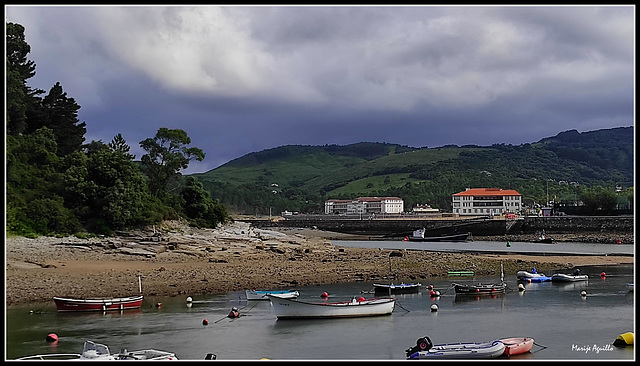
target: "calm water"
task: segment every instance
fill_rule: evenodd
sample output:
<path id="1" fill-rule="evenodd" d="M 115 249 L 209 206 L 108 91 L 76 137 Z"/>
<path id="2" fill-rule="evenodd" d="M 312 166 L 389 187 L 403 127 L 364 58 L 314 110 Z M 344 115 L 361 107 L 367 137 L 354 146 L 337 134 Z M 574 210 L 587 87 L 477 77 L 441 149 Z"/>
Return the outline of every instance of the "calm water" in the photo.
<path id="1" fill-rule="evenodd" d="M 536 344 L 531 353 L 512 357 L 521 360 L 634 360 L 634 347 L 617 348 L 610 345 L 619 334 L 635 330 L 634 293 L 627 290 L 626 284 L 633 282 L 633 266 L 609 267 L 582 267 L 582 272 L 590 277 L 588 282 L 558 284 L 552 282 L 525 284 L 527 290 L 519 293 L 515 276 L 507 276 L 506 281 L 513 291 L 499 297 L 457 298 L 450 287 L 453 282 L 496 282 L 498 278 L 451 277 L 430 282 L 442 293 L 438 299 L 431 299 L 426 288 L 415 294 L 397 295 L 398 304 L 392 315 L 357 319 L 295 320 L 277 320 L 269 301 L 246 302 L 241 291 L 215 296 L 193 297 L 198 302 L 189 307 L 183 298 L 146 298 L 142 309 L 122 312 L 69 314 L 56 312 L 53 302 L 6 310 L 6 359 L 29 355 L 47 353 L 79 353 L 85 340 L 91 340 L 108 345 L 113 353 L 125 348 L 130 350 L 153 348 L 175 352 L 181 360 L 203 360 L 207 353 L 215 353 L 219 360 L 257 360 L 261 358 L 288 360 L 404 360 L 404 349 L 414 345 L 418 337 L 428 335 L 434 343 L 471 342 L 511 337 L 534 337 Z M 300 287 L 301 299 L 322 301 L 319 296 L 323 292 L 328 292 L 333 300 L 347 300 L 373 288 L 370 282 Z M 225 316 L 233 306 L 238 306 L 243 317 L 231 320 Z M 46 343 L 45 336 L 55 332 L 59 337 L 57 344 Z M 429 307 L 434 303 L 439 306 L 438 312 L 432 312 Z M 579 294 L 583 290 L 589 293 L 585 298 Z M 607 274 L 603 280 L 600 275 L 604 270 Z M 209 320 L 209 325 L 202 325 L 204 319 Z"/>

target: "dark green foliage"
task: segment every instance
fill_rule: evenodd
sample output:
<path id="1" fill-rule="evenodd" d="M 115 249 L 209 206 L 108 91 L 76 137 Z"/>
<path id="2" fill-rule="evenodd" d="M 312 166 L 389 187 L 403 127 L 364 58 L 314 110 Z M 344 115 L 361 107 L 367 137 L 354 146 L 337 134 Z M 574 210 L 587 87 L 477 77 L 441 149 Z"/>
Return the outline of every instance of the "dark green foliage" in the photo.
<path id="1" fill-rule="evenodd" d="M 181 196 L 184 202 L 183 206 L 185 215 L 195 226 L 202 227 L 215 228 L 218 224 L 226 221 L 228 216 L 226 208 L 217 202 L 212 200 L 209 193 L 204 188 L 202 184 L 195 177 L 186 177 L 186 183 L 181 192 Z"/>

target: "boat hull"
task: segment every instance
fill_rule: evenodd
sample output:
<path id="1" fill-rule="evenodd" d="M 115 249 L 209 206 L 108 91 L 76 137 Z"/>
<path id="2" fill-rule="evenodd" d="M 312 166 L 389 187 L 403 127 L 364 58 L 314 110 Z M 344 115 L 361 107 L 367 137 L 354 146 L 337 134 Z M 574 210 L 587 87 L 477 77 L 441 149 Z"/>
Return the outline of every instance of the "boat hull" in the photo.
<path id="1" fill-rule="evenodd" d="M 428 350 L 415 352 L 408 357 L 408 359 L 476 359 L 495 358 L 504 354 L 505 348 L 505 344 L 497 340 L 492 342 L 470 343 L 456 343 L 439 345 L 435 345 Z"/>
<path id="2" fill-rule="evenodd" d="M 264 290 L 266 291 L 260 290 L 246 290 L 245 293 L 248 300 L 264 300 L 268 301 L 269 299 L 267 295 L 271 294 L 283 298 L 296 298 L 300 295 L 298 291 L 282 290 L 272 291 Z"/>
<path id="3" fill-rule="evenodd" d="M 588 279 L 588 275 L 577 275 L 557 274 L 553 274 L 551 278 L 552 282 L 568 282 L 587 281 Z"/>
<path id="4" fill-rule="evenodd" d="M 506 292 L 507 287 L 505 283 L 499 284 L 478 284 L 474 285 L 458 284 L 453 284 L 456 295 L 488 295 L 501 294 Z"/>
<path id="5" fill-rule="evenodd" d="M 141 307 L 143 300 L 143 295 L 135 296 L 119 298 L 107 298 L 85 299 L 78 299 L 53 297 L 58 311 L 62 312 L 71 311 L 105 311 L 120 310 L 137 309 Z"/>
<path id="6" fill-rule="evenodd" d="M 277 318 L 282 319 L 324 318 L 339 318 L 362 317 L 388 315 L 394 310 L 396 298 L 379 298 L 360 301 L 329 303 L 313 303 L 290 299 L 281 298 L 277 296 L 268 295 Z"/>
<path id="7" fill-rule="evenodd" d="M 510 356 L 524 353 L 529 352 L 532 348 L 534 343 L 534 339 L 525 337 L 523 338 L 508 338 L 499 340 L 505 345 L 504 355 Z"/>
<path id="8" fill-rule="evenodd" d="M 544 275 L 545 274 L 539 273 L 532 273 L 525 271 L 518 271 L 517 274 L 517 278 L 520 280 L 528 281 L 533 282 L 542 282 L 551 281 L 552 278 Z"/>
<path id="9" fill-rule="evenodd" d="M 402 284 L 396 285 L 392 284 L 386 285 L 388 284 L 373 284 L 375 294 L 382 294 L 380 295 L 389 294 L 400 294 L 413 293 L 417 293 L 422 285 L 419 283 L 415 284 Z"/>

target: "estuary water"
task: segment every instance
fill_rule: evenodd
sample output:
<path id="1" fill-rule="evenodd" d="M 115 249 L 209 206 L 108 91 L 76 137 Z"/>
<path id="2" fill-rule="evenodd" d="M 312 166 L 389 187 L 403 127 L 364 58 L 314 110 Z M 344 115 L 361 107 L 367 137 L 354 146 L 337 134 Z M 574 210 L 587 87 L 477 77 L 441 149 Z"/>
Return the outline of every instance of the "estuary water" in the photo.
<path id="1" fill-rule="evenodd" d="M 634 346 L 621 348 L 611 346 L 617 335 L 635 330 L 635 296 L 626 285 L 633 282 L 634 271 L 631 265 L 600 267 L 581 267 L 581 273 L 589 275 L 589 281 L 570 283 L 523 283 L 525 291 L 518 291 L 518 281 L 513 275 L 505 278 L 510 290 L 505 295 L 474 297 L 457 297 L 451 288 L 452 283 L 496 283 L 500 278 L 484 277 L 451 277 L 435 279 L 424 284 L 419 293 L 399 295 L 396 307 L 391 315 L 365 318 L 309 320 L 277 320 L 269 301 L 246 301 L 244 290 L 209 296 L 193 296 L 194 304 L 188 305 L 185 297 L 146 297 L 142 309 L 119 312 L 70 314 L 57 312 L 53 302 L 13 308 L 6 310 L 5 359 L 45 353 L 79 353 L 85 340 L 106 344 L 114 353 L 123 348 L 131 350 L 151 348 L 174 352 L 180 360 L 204 360 L 207 353 L 214 353 L 218 360 L 257 360 L 265 358 L 275 360 L 405 360 L 405 349 L 414 345 L 418 337 L 429 336 L 435 344 L 462 342 L 474 342 L 513 337 L 531 337 L 536 340 L 532 352 L 511 357 L 515 360 L 635 360 Z M 373 297 L 371 281 L 354 283 L 299 287 L 301 300 L 324 301 L 319 297 L 324 291 L 330 294 L 330 301 L 348 300 L 355 296 Z M 239 308 L 241 316 L 235 319 L 225 317 L 233 306 Z M 49 343 L 45 340 L 48 333 L 56 333 L 60 339 L 55 343 Z M 430 297 L 427 285 L 433 285 L 440 293 L 440 297 Z M 438 306 L 437 312 L 430 309 L 434 303 Z"/>

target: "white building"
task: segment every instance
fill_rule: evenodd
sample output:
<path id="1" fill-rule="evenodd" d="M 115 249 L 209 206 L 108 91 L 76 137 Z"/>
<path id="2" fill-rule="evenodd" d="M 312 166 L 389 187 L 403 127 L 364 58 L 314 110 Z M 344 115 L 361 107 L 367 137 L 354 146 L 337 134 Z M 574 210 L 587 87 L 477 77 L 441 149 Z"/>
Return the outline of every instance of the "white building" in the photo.
<path id="1" fill-rule="evenodd" d="M 404 203 L 402 199 L 397 197 L 360 197 L 353 200 L 327 200 L 325 203 L 325 214 L 364 214 L 379 213 L 398 214 L 404 212 Z"/>
<path id="2" fill-rule="evenodd" d="M 522 207 L 522 196 L 516 190 L 505 190 L 497 188 L 477 188 L 471 189 L 467 188 L 466 190 L 452 195 L 452 213 L 462 215 L 487 215 L 491 216 L 518 212 Z"/>

